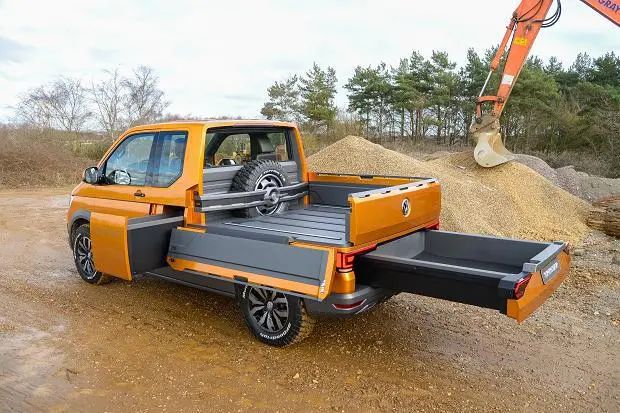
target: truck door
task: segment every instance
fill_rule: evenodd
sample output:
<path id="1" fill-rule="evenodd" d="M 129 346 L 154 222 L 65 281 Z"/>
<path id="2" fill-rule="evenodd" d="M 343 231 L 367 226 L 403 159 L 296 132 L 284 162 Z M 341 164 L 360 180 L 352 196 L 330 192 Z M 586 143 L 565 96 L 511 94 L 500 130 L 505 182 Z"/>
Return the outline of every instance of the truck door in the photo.
<path id="1" fill-rule="evenodd" d="M 96 270 L 121 278 L 131 279 L 131 275 L 165 265 L 165 253 L 168 247 L 169 234 L 172 227 L 182 224 L 183 218 L 177 219 L 173 211 L 169 209 L 163 212 L 168 200 L 161 193 L 175 192 L 167 189 L 180 178 L 183 172 L 183 166 L 188 135 L 188 131 L 161 131 L 157 132 L 141 132 L 127 136 L 112 152 L 102 165 L 100 171 L 105 177 L 105 183 L 97 187 L 97 206 L 90 219 L 93 254 Z M 143 247 L 154 242 L 158 245 L 150 249 Z M 157 228 L 155 241 L 153 230 Z"/>

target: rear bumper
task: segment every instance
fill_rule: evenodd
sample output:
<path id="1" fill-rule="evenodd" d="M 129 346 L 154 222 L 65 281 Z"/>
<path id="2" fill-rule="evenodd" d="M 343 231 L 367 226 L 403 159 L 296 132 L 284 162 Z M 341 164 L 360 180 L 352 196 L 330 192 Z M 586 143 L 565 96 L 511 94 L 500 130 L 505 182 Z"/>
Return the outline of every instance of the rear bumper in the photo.
<path id="1" fill-rule="evenodd" d="M 311 316 L 318 317 L 346 317 L 360 314 L 369 310 L 379 303 L 398 293 L 393 290 L 362 285 L 356 285 L 356 292 L 345 294 L 332 294 L 322 301 L 305 299 L 306 309 Z"/>

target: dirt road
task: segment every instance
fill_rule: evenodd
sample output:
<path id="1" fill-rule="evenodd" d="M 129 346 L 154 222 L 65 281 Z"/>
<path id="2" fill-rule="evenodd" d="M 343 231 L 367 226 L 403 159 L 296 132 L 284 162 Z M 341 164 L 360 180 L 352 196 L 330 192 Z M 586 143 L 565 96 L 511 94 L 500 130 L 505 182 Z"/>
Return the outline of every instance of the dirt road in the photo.
<path id="1" fill-rule="evenodd" d="M 612 254 L 620 252 L 620 242 L 598 235 L 590 238 L 567 281 L 533 317 L 521 325 L 492 311 L 407 295 L 397 296 L 370 314 L 351 320 L 322 322 L 309 339 L 292 348 L 274 349 L 252 340 L 232 300 L 143 276 L 131 284 L 119 281 L 103 286 L 92 286 L 81 281 L 74 268 L 67 242 L 64 218 L 68 197 L 66 190 L 45 190 L 34 193 L 0 192 L 0 412 L 54 411 L 358 411 L 381 410 L 414 411 L 619 411 L 620 400 L 620 267 L 610 263 Z"/>

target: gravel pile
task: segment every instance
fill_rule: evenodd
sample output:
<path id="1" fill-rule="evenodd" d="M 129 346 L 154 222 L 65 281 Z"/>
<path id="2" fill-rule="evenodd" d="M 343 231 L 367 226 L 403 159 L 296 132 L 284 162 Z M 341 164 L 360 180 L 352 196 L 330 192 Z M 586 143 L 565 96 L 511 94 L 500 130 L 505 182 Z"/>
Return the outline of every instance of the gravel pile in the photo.
<path id="1" fill-rule="evenodd" d="M 349 136 L 309 157 L 308 162 L 311 170 L 321 172 L 430 177 L 438 178 L 442 186 L 442 203 L 441 226 L 446 230 L 551 241 L 560 240 L 576 243 L 590 231 L 585 223 L 588 211 L 588 204 L 560 188 L 525 165 L 514 162 L 489 169 L 477 166 L 471 152 L 463 152 L 424 162 L 384 148 L 359 137 Z"/>
<path id="2" fill-rule="evenodd" d="M 535 156 L 520 154 L 517 155 L 517 162 L 522 163 L 560 187 L 574 195 L 580 198 L 590 202 L 603 198 L 620 194 L 620 179 L 613 179 L 590 175 L 584 172 L 576 171 L 573 166 L 567 166 L 556 169 L 554 169 L 543 160 Z"/>

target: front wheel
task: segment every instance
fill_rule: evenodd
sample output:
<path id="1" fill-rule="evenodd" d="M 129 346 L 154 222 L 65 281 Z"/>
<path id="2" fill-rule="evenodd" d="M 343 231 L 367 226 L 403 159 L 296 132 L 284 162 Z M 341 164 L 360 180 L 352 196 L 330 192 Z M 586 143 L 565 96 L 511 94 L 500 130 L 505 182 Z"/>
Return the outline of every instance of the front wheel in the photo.
<path id="1" fill-rule="evenodd" d="M 89 224 L 82 224 L 73 231 L 72 238 L 73 242 L 72 242 L 74 261 L 78 272 L 83 280 L 91 284 L 101 284 L 110 280 L 110 278 L 97 271 L 94 264 L 92 249 L 92 241 L 90 235 L 90 228 Z"/>
<path id="2" fill-rule="evenodd" d="M 272 346 L 283 347 L 299 342 L 308 336 L 314 327 L 315 321 L 308 315 L 300 298 L 271 290 L 246 285 L 238 288 L 237 295 L 246 324 L 255 337 L 261 341 Z"/>

